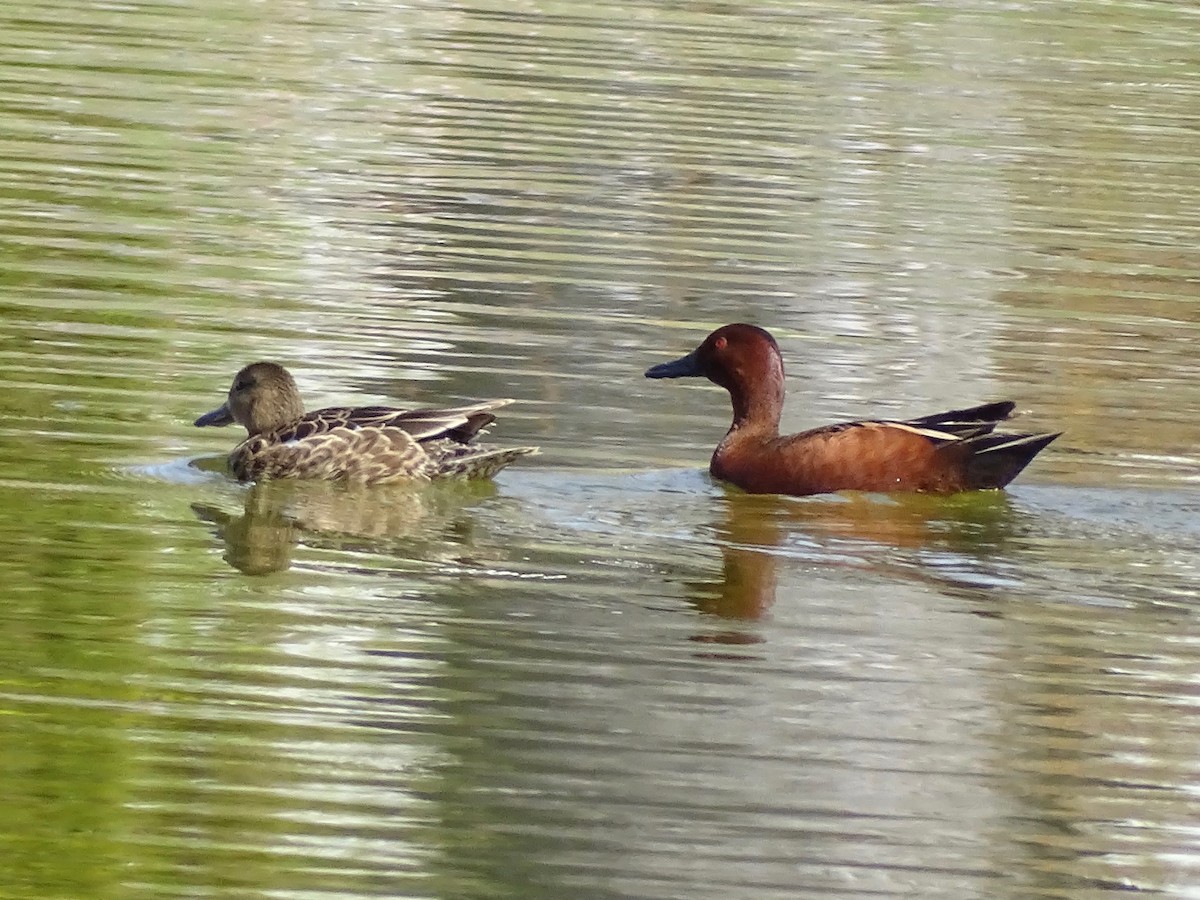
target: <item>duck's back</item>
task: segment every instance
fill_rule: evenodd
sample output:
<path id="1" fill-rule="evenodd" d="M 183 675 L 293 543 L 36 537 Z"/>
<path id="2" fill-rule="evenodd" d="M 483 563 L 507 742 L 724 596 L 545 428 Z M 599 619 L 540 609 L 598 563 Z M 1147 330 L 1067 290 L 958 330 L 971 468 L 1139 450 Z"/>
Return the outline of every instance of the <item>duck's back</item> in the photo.
<path id="1" fill-rule="evenodd" d="M 488 477 L 519 457 L 536 452 L 536 448 L 497 449 L 471 443 L 482 429 L 496 419 L 491 411 L 512 401 L 492 400 L 456 408 L 404 410 L 381 406 L 325 408 L 307 413 L 292 422 L 246 440 L 232 452 L 229 464 L 240 481 L 270 478 L 342 479 L 366 483 L 461 477 Z"/>
<path id="2" fill-rule="evenodd" d="M 783 437 L 731 432 L 714 453 L 711 466 L 713 475 L 753 493 L 774 493 L 805 495 L 849 490 L 869 492 L 911 491 L 945 493 L 967 490 L 1003 488 L 1058 434 L 992 434 L 993 423 L 981 423 L 970 429 L 957 426 L 947 429 L 926 426 L 924 419 L 904 422 L 878 420 L 837 424 Z"/>

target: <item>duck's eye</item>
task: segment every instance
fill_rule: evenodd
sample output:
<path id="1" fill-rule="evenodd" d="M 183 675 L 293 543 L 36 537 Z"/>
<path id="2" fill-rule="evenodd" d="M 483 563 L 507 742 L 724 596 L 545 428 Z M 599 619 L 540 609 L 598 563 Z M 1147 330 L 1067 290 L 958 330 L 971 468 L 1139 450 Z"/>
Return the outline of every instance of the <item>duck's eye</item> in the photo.
<path id="1" fill-rule="evenodd" d="M 235 392 L 240 392 L 248 390 L 253 386 L 253 380 L 249 378 L 243 378 L 235 381 L 234 388 L 233 388 Z"/>
<path id="2" fill-rule="evenodd" d="M 714 344 L 715 348 L 719 351 L 725 349 L 728 343 L 726 337 L 720 336 L 715 340 Z"/>

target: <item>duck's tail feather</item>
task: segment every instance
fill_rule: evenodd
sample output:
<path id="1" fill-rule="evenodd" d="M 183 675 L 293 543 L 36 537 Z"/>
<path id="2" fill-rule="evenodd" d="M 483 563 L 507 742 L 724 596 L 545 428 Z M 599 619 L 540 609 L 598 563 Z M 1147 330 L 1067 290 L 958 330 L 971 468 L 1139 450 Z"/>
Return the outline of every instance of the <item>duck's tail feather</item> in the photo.
<path id="1" fill-rule="evenodd" d="M 963 442 L 972 452 L 966 463 L 967 489 L 988 489 L 1003 488 L 1017 476 L 1033 459 L 1039 452 L 1060 436 L 1060 433 L 1019 434 L 983 434 L 969 438 Z"/>
<path id="2" fill-rule="evenodd" d="M 540 448 L 532 447 L 502 448 L 446 442 L 440 442 L 435 445 L 425 445 L 429 458 L 429 471 L 432 478 L 489 478 L 521 457 L 538 453 Z"/>

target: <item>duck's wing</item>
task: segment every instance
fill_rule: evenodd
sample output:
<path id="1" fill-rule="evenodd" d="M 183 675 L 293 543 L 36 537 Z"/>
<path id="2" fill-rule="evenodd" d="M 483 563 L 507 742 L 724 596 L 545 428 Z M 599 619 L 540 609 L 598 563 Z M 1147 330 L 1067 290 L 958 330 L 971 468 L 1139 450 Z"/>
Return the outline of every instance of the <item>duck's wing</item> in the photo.
<path id="1" fill-rule="evenodd" d="M 926 429 L 963 437 L 987 433 L 993 430 L 999 422 L 1009 418 L 1015 408 L 1015 402 L 1006 400 L 987 403 L 978 406 L 938 413 L 902 421 L 896 424 L 908 425 L 920 429 Z"/>
<path id="2" fill-rule="evenodd" d="M 494 410 L 513 403 L 513 399 L 492 399 L 457 407 L 445 408 L 427 408 L 405 411 L 393 410 L 394 415 L 384 417 L 378 424 L 402 429 L 421 441 L 443 438 L 462 444 L 468 443 L 495 421 Z"/>
<path id="3" fill-rule="evenodd" d="M 347 407 L 331 407 L 309 412 L 295 421 L 273 431 L 267 436 L 274 443 L 285 443 L 303 441 L 340 429 L 351 431 L 365 429 L 395 429 L 405 432 L 417 442 L 445 438 L 461 443 L 467 443 L 496 419 L 493 410 L 514 402 L 509 399 L 489 400 L 452 408 L 429 408 L 406 410 L 383 406 Z"/>
<path id="4" fill-rule="evenodd" d="M 809 441 L 859 429 L 893 429 L 921 436 L 937 446 L 962 441 L 991 433 L 999 423 L 1011 416 L 1016 404 L 1011 401 L 997 401 L 973 407 L 937 413 L 905 420 L 875 419 L 852 421 L 823 426 L 783 438 L 789 443 L 797 441 Z"/>

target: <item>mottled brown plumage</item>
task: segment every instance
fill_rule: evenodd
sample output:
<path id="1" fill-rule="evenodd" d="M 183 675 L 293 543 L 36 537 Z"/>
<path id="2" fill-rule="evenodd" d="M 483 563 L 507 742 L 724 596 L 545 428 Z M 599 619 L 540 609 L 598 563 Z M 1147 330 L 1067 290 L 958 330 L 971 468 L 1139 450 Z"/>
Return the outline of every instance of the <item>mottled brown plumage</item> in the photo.
<path id="1" fill-rule="evenodd" d="M 473 444 L 474 438 L 496 418 L 492 411 L 512 402 L 508 399 L 483 401 L 455 408 L 403 410 L 380 406 L 327 408 L 306 413 L 294 379 L 281 365 L 261 361 L 244 367 L 234 378 L 226 403 L 194 421 L 196 426 L 222 426 L 237 422 L 247 428 L 248 436 L 228 457 L 234 476 L 243 481 L 288 477 L 373 483 L 440 478 L 490 477 L 519 457 L 538 452 L 535 447 L 499 448 Z"/>
<path id="2" fill-rule="evenodd" d="M 1010 416 L 1015 404 L 1008 400 L 901 421 L 877 420 L 841 423 L 781 437 L 778 430 L 784 402 L 784 372 L 779 348 L 769 332 L 751 325 L 733 324 L 713 331 L 695 351 L 678 360 L 653 367 L 644 374 L 652 378 L 704 376 L 731 392 L 733 423 L 713 455 L 709 469 L 714 476 L 750 492 L 802 495 L 849 490 L 881 492 L 900 491 L 950 492 L 1003 488 L 1059 433 L 992 434 L 998 422 Z"/>

